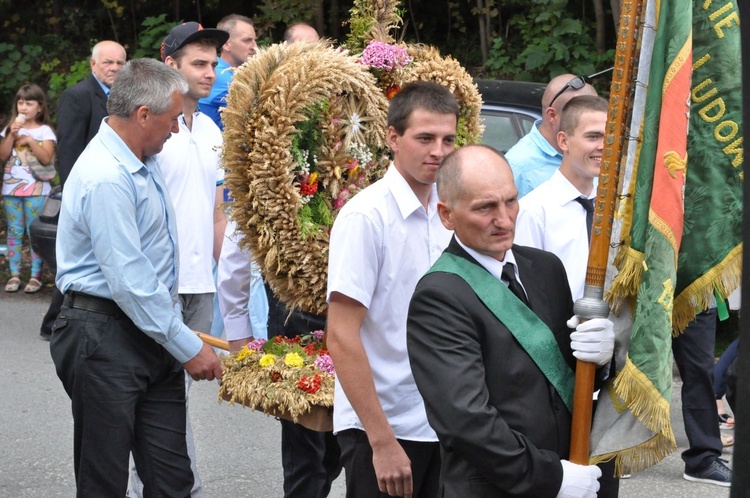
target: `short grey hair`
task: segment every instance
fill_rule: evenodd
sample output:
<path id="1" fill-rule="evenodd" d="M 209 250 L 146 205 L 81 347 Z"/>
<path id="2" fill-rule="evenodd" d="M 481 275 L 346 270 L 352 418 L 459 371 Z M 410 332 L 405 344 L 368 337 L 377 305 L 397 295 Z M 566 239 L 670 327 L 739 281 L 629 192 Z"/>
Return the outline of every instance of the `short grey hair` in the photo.
<path id="1" fill-rule="evenodd" d="M 228 32 L 232 35 L 238 22 L 242 22 L 254 26 L 254 23 L 252 19 L 246 16 L 238 14 L 231 14 L 226 16 L 219 21 L 217 25 L 217 29 L 223 30 Z"/>
<path id="2" fill-rule="evenodd" d="M 188 90 L 188 84 L 178 70 L 154 59 L 144 58 L 129 61 L 119 72 L 111 90 L 107 105 L 108 114 L 122 118 L 129 118 L 135 110 L 142 106 L 146 106 L 157 115 L 163 114 L 169 110 L 172 105 L 172 94 L 177 91 L 184 95 Z"/>

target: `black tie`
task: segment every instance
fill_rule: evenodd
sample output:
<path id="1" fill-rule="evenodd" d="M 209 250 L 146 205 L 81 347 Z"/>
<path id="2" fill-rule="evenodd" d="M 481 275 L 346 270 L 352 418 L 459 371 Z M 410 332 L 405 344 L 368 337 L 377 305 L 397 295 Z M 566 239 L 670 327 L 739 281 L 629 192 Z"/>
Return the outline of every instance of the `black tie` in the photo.
<path id="1" fill-rule="evenodd" d="M 528 307 L 530 307 L 527 297 L 523 288 L 520 283 L 516 279 L 513 263 L 508 262 L 503 265 L 502 274 L 502 279 L 508 283 L 509 290 L 515 295 Z"/>
<path id="2" fill-rule="evenodd" d="M 592 200 L 585 197 L 581 196 L 574 199 L 585 209 L 586 213 L 586 218 L 588 238 L 590 243 L 593 221 L 594 205 Z"/>

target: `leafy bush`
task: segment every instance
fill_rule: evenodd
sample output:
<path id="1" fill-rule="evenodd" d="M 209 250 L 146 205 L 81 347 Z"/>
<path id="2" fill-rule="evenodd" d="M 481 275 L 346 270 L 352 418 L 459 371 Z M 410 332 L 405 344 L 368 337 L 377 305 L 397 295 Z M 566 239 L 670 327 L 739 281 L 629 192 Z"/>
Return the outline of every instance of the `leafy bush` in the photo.
<path id="1" fill-rule="evenodd" d="M 39 60 L 43 50 L 42 46 L 28 44 L 24 45 L 18 49 L 15 45 L 8 43 L 0 43 L 0 100 L 1 104 L 0 113 L 10 113 L 13 100 L 18 89 L 24 84 L 30 82 L 37 82 L 37 77 L 38 73 L 29 61 L 34 61 Z"/>
<path id="2" fill-rule="evenodd" d="M 547 81 L 557 75 L 565 73 L 583 74 L 587 75 L 595 72 L 596 68 L 611 65 L 615 51 L 611 50 L 602 55 L 597 53 L 594 36 L 595 26 L 591 23 L 572 17 L 568 8 L 568 0 L 533 0 L 527 9 L 512 16 L 508 22 L 507 35 L 495 37 L 485 67 L 488 71 L 490 77 L 531 81 Z M 519 54 L 518 47 L 525 47 Z"/>
<path id="3" fill-rule="evenodd" d="M 56 102 L 62 92 L 67 88 L 86 78 L 90 73 L 89 53 L 82 54 L 73 50 L 70 43 L 55 35 L 31 37 L 32 42 L 20 46 L 9 43 L 0 43 L 0 124 L 4 122 L 10 112 L 15 94 L 20 86 L 26 83 L 33 82 L 38 84 L 47 91 L 48 104 L 54 118 Z M 182 21 L 172 22 L 167 20 L 167 13 L 156 16 L 148 17 L 141 23 L 134 52 L 128 54 L 130 58 L 152 57 L 159 59 L 161 42 L 166 36 L 172 27 Z M 77 60 L 73 58 L 84 55 L 83 59 Z"/>
<path id="4" fill-rule="evenodd" d="M 148 57 L 160 59 L 160 53 L 161 43 L 169 33 L 172 27 L 184 21 L 171 22 L 166 20 L 167 14 L 162 14 L 158 16 L 148 17 L 141 23 L 141 29 L 138 36 L 136 49 L 132 54 L 128 54 L 130 59 Z"/>

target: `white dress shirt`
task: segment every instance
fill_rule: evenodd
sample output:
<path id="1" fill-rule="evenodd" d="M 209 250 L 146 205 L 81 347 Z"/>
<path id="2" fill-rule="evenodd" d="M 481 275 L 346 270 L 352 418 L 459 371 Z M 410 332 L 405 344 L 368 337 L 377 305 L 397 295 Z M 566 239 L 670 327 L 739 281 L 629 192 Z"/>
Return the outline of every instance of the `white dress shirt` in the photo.
<path id="1" fill-rule="evenodd" d="M 464 244 L 456 235 L 455 237 L 458 244 L 483 267 L 496 278 L 508 287 L 508 282 L 502 279 L 502 272 L 505 265 L 509 263 L 513 264 L 513 269 L 516 280 L 521 286 L 525 290 L 520 278 L 518 267 L 511 249 L 508 249 L 505 253 L 503 261 L 499 261 L 487 255 L 480 253 Z"/>
<path id="2" fill-rule="evenodd" d="M 331 231 L 328 278 L 328 299 L 332 292 L 338 292 L 361 303 L 368 309 L 360 334 L 372 371 L 376 391 L 383 410 L 397 438 L 416 441 L 437 441 L 437 436 L 428 423 L 423 401 L 413 378 L 406 349 L 406 328 L 408 305 L 418 281 L 437 259 L 450 241 L 451 232 L 444 228 L 437 213 L 437 192 L 434 184 L 426 212 L 408 184 L 392 164 L 384 178 L 357 194 L 341 210 Z M 334 432 L 354 428 L 363 430 L 362 424 L 337 380 L 335 389 Z"/>
<path id="3" fill-rule="evenodd" d="M 242 249 L 239 243 L 242 236 L 237 230 L 236 222 L 230 218 L 227 223 L 225 234 L 217 270 L 217 295 L 227 339 L 231 341 L 250 337 L 267 339 L 268 304 L 259 267 L 253 262 L 250 254 Z"/>
<path id="4" fill-rule="evenodd" d="M 582 195 L 564 176 L 558 169 L 551 178 L 525 196 L 519 201 L 520 209 L 515 228 L 515 243 L 548 251 L 558 256 L 564 265 L 574 301 L 583 297 L 589 250 L 588 231 L 586 225 L 586 211 L 576 199 Z M 587 197 L 593 199 L 595 195 L 595 188 Z"/>

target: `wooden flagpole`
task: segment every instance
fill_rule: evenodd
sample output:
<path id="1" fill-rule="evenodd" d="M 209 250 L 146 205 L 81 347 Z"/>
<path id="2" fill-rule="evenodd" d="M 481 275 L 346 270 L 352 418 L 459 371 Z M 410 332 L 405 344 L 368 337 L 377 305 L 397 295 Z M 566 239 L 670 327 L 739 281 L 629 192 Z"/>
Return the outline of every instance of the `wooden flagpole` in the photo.
<path id="1" fill-rule="evenodd" d="M 229 351 L 229 345 L 227 340 L 222 339 L 200 332 L 196 332 L 196 335 L 205 343 L 211 346 L 219 348 L 224 350 Z"/>
<path id="2" fill-rule="evenodd" d="M 619 177 L 621 157 L 626 138 L 631 97 L 632 77 L 637 65 L 637 43 L 644 0 L 625 0 L 622 5 L 611 88 L 603 154 L 599 177 L 584 294 L 574 305 L 574 313 L 583 320 L 595 318 L 608 318 L 609 307 L 603 298 L 604 286 Z M 596 364 L 577 360 L 571 438 L 570 462 L 588 466 L 593 403 L 592 402 Z"/>

